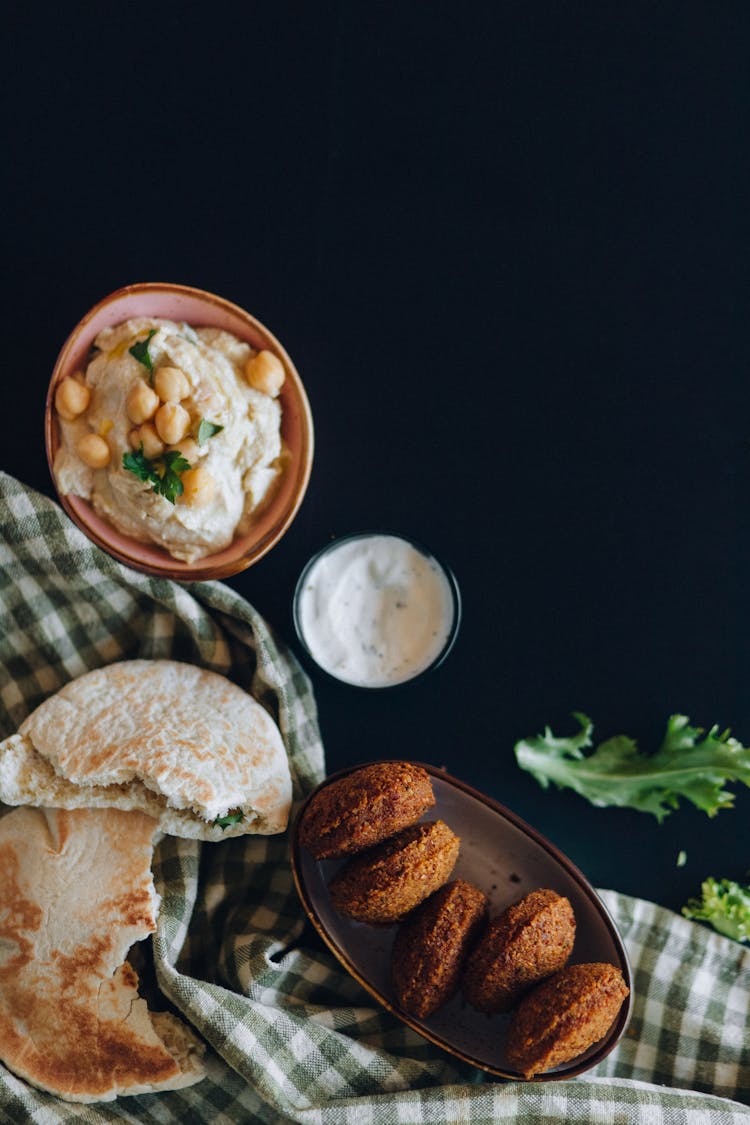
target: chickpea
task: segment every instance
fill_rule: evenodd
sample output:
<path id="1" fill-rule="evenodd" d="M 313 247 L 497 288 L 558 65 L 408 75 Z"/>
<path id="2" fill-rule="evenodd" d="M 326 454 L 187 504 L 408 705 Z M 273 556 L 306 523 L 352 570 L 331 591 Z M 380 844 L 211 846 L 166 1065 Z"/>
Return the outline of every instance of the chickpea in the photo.
<path id="1" fill-rule="evenodd" d="M 152 422 L 146 422 L 129 432 L 129 440 L 132 448 L 138 450 L 142 445 L 144 455 L 151 459 L 157 457 L 164 452 L 164 444 L 160 438 Z"/>
<path id="2" fill-rule="evenodd" d="M 280 360 L 272 351 L 262 350 L 246 362 L 244 371 L 246 380 L 251 387 L 271 397 L 277 397 L 283 385 L 285 378 L 285 370 Z"/>
<path id="3" fill-rule="evenodd" d="M 180 475 L 184 490 L 180 498 L 187 506 L 199 508 L 205 506 L 213 498 L 216 488 L 216 483 L 214 478 L 205 468 L 198 467 L 187 470 Z"/>
<path id="4" fill-rule="evenodd" d="M 150 388 L 143 381 L 138 381 L 128 393 L 126 401 L 126 409 L 129 419 L 137 425 L 147 421 L 153 417 L 159 406 L 159 398 L 155 391 Z"/>
<path id="5" fill-rule="evenodd" d="M 159 407 L 154 417 L 154 422 L 158 435 L 166 445 L 173 445 L 179 443 L 188 432 L 190 425 L 190 416 L 187 411 L 177 403 L 166 402 Z"/>
<path id="6" fill-rule="evenodd" d="M 103 468 L 109 463 L 111 454 L 109 446 L 105 439 L 94 433 L 85 434 L 77 443 L 77 452 L 81 460 L 88 466 L 95 469 Z"/>
<path id="7" fill-rule="evenodd" d="M 168 448 L 167 452 L 180 452 L 185 459 L 193 466 L 196 464 L 200 456 L 200 450 L 197 442 L 188 436 Z"/>
<path id="8" fill-rule="evenodd" d="M 188 380 L 184 373 L 178 368 L 170 366 L 164 366 L 157 370 L 154 377 L 154 387 L 160 399 L 164 402 L 179 402 L 187 397 L 190 393 L 191 388 Z"/>
<path id="9" fill-rule="evenodd" d="M 59 384 L 55 393 L 55 406 L 59 415 L 66 421 L 71 421 L 86 410 L 90 401 L 90 388 L 67 375 Z"/>

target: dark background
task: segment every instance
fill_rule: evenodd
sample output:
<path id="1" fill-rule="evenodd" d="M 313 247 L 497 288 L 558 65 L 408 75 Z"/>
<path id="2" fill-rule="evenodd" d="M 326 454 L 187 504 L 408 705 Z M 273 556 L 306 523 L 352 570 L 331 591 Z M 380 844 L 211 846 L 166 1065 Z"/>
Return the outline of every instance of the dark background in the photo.
<path id="1" fill-rule="evenodd" d="M 750 863 L 750 791 L 737 786 L 736 807 L 711 818 L 686 805 L 660 825 L 646 813 L 594 808 L 572 792 L 544 791 L 515 765 L 513 742 L 544 728 L 573 732 L 572 709 L 589 713 L 599 738 L 626 732 L 655 750 L 670 712 L 684 712 L 701 727 L 721 724 L 749 743 L 746 567 L 750 549 L 750 413 L 747 408 L 749 9 L 745 3 L 211 4 L 65 5 L 50 23 L 39 9 L 10 5 L 3 39 L 4 120 L 1 468 L 52 496 L 43 447 L 42 413 L 47 384 L 59 347 L 83 313 L 110 291 L 136 281 L 177 281 L 214 291 L 247 308 L 283 341 L 305 381 L 316 423 L 316 456 L 310 488 L 295 524 L 268 557 L 229 583 L 257 607 L 299 654 L 289 615 L 294 583 L 308 556 L 335 535 L 379 526 L 411 534 L 451 562 L 462 588 L 465 620 L 447 664 L 427 680 L 400 691 L 369 694 L 313 676 L 329 770 L 380 757 L 409 757 L 439 764 L 508 805 L 558 844 L 594 882 L 679 908 L 707 874 L 744 879 Z"/>

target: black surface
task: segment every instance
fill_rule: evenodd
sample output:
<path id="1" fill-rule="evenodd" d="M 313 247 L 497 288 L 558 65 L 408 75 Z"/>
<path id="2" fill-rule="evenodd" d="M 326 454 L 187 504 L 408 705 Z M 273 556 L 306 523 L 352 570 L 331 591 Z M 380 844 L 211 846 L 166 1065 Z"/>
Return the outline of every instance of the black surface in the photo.
<path id="1" fill-rule="evenodd" d="M 602 737 L 623 731 L 654 747 L 670 712 L 682 711 L 703 727 L 718 722 L 749 743 L 746 571 L 750 545 L 750 412 L 748 408 L 748 7 L 743 4 L 292 4 L 103 6 L 69 5 L 49 23 L 40 10 L 13 5 L 6 20 L 2 72 L 10 106 L 4 124 L 2 468 L 52 496 L 43 448 L 42 407 L 51 367 L 68 331 L 96 300 L 129 281 L 171 280 L 213 290 L 249 309 L 283 340 L 305 380 L 316 423 L 317 451 L 310 490 L 292 530 L 268 557 L 232 582 L 296 649 L 289 610 L 295 580 L 307 558 L 333 536 L 372 526 L 392 527 L 427 543 L 451 562 L 462 588 L 465 620 L 454 653 L 432 679 L 400 692 L 368 694 L 314 677 L 329 770 L 386 755 L 423 759 L 446 768 L 511 807 L 564 850 L 592 881 L 679 908 L 707 874 L 743 878 L 750 861 L 750 791 L 737 789 L 736 808 L 712 818 L 684 806 L 661 825 L 645 814 L 592 807 L 571 792 L 544 792 L 514 764 L 513 742 L 544 727 L 572 731 L 571 710 L 587 711 Z"/>

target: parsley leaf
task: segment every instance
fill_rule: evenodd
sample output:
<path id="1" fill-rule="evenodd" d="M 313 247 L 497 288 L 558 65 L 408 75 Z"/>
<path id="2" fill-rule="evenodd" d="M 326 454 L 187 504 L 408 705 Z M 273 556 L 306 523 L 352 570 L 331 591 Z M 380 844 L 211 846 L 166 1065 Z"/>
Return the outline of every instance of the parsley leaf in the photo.
<path id="1" fill-rule="evenodd" d="M 156 333 L 156 328 L 149 331 L 145 340 L 139 341 L 129 348 L 129 353 L 140 363 L 145 366 L 149 373 L 149 382 L 153 375 L 153 365 L 149 350 L 149 344 L 151 339 Z"/>
<path id="2" fill-rule="evenodd" d="M 154 486 L 154 490 L 167 499 L 170 503 L 174 504 L 176 500 L 185 490 L 179 474 L 190 468 L 190 464 L 179 450 L 170 452 L 166 452 L 156 460 L 162 467 L 159 484 Z"/>
<path id="3" fill-rule="evenodd" d="M 143 446 L 141 445 L 139 451 L 131 452 L 127 452 L 123 454 L 123 468 L 135 474 L 140 480 L 144 481 L 153 480 L 154 470 L 153 462 L 146 457 L 143 452 Z"/>
<path id="4" fill-rule="evenodd" d="M 244 819 L 244 815 L 240 810 L 221 817 L 217 817 L 213 824 L 224 829 L 225 829 L 238 823 Z"/>
<path id="5" fill-rule="evenodd" d="M 655 754 L 643 754 L 633 739 L 623 735 L 613 737 L 602 743 L 589 755 L 583 753 L 592 746 L 593 724 L 584 714 L 573 713 L 582 730 L 570 738 L 556 738 L 547 727 L 544 734 L 519 741 L 514 748 L 518 765 L 533 775 L 544 789 L 552 782 L 559 788 L 571 788 L 597 806 L 627 807 L 653 814 L 660 822 L 685 798 L 710 816 L 733 805 L 734 795 L 723 786 L 728 782 L 741 782 L 750 787 L 750 750 L 715 725 L 706 734 L 702 728 L 693 727 L 685 715 L 671 715 L 664 738 Z"/>
<path id="6" fill-rule="evenodd" d="M 151 482 L 154 491 L 173 504 L 184 491 L 184 487 L 180 474 L 190 468 L 190 464 L 179 450 L 167 452 L 154 459 L 147 458 L 143 452 L 142 444 L 138 452 L 124 452 L 122 462 L 123 468 L 133 473 L 141 480 Z"/>
<path id="7" fill-rule="evenodd" d="M 728 879 L 717 880 L 709 876 L 701 885 L 701 896 L 689 899 L 687 903 L 682 909 L 682 914 L 688 918 L 707 922 L 720 933 L 737 941 L 750 941 L 750 885 L 743 885 Z"/>
<path id="8" fill-rule="evenodd" d="M 223 430 L 224 426 L 219 424 L 214 423 L 202 417 L 198 428 L 197 437 L 198 445 L 203 445 L 213 436 Z"/>

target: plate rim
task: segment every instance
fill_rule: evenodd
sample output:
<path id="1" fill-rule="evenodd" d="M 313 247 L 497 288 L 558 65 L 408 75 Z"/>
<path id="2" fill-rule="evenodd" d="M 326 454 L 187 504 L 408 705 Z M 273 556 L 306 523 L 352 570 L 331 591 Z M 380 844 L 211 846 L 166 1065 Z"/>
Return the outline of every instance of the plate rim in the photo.
<path id="1" fill-rule="evenodd" d="M 623 1037 L 631 1018 L 633 1005 L 633 975 L 625 944 L 606 905 L 578 866 L 544 835 L 507 806 L 439 767 L 414 759 L 384 758 L 345 767 L 325 777 L 302 801 L 296 811 L 291 830 L 290 846 L 291 868 L 296 891 L 308 918 L 325 944 L 344 968 L 382 1007 L 425 1039 L 454 1057 L 484 1072 L 506 1081 L 535 1082 L 561 1081 L 573 1078 L 591 1069 L 607 1057 Z M 507 1070 L 480 1060 L 433 1032 L 392 1002 L 365 979 L 351 961 L 346 951 L 338 944 L 325 927 L 307 890 L 302 873 L 301 850 L 299 828 L 305 808 L 318 793 L 334 782 L 371 765 L 405 761 L 422 768 L 431 775 L 486 805 L 532 839 L 560 865 L 580 888 L 602 917 L 619 957 L 621 970 L 629 991 L 609 1032 L 593 1055 L 561 1069 L 540 1074 L 528 1079 L 518 1072 Z"/>

